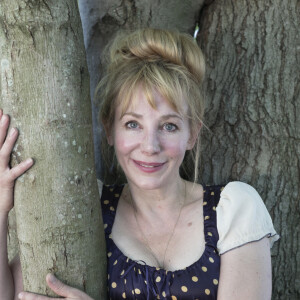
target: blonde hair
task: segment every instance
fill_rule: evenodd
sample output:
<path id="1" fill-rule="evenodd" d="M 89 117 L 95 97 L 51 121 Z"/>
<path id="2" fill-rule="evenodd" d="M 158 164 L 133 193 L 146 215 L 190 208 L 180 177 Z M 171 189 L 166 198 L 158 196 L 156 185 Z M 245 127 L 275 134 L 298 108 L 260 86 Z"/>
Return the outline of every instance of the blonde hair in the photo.
<path id="1" fill-rule="evenodd" d="M 183 102 L 186 101 L 188 108 L 188 116 L 192 132 L 201 125 L 204 109 L 204 102 L 202 92 L 202 85 L 205 69 L 203 54 L 191 36 L 186 34 L 159 29 L 145 28 L 129 33 L 119 33 L 108 47 L 105 58 L 106 73 L 96 88 L 96 98 L 101 104 L 99 117 L 106 130 L 113 127 L 116 106 L 121 106 L 121 110 L 124 114 L 135 97 L 132 96 L 141 85 L 150 105 L 155 109 L 155 102 L 153 98 L 153 91 L 160 93 L 176 112 L 182 113 Z M 194 182 L 198 175 L 198 170 L 200 146 L 199 138 L 197 138 L 196 146 L 190 151 L 194 168 Z M 104 160 L 111 163 L 111 154 L 106 139 L 102 139 Z M 183 165 L 183 170 L 189 178 L 190 168 Z"/>

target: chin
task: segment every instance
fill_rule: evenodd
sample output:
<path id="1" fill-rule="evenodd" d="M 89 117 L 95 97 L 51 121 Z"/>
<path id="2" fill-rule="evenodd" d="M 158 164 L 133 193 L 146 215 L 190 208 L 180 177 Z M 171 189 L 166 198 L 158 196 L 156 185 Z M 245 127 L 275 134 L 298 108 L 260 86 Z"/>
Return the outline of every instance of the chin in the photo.
<path id="1" fill-rule="evenodd" d="M 139 181 L 135 179 L 133 180 L 128 180 L 128 183 L 132 184 L 139 188 L 139 189 L 148 190 L 154 190 L 158 189 L 162 187 L 162 180 L 156 179 L 158 180 L 139 180 Z"/>

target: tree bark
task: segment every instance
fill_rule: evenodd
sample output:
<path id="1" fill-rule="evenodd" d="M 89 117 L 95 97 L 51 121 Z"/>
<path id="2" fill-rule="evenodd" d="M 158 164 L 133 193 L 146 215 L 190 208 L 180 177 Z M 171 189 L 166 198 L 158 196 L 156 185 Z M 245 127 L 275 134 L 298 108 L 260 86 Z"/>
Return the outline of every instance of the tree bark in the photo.
<path id="1" fill-rule="evenodd" d="M 19 250 L 19 245 L 17 235 L 17 228 L 16 221 L 15 210 L 14 208 L 10 211 L 8 219 L 8 228 L 7 241 L 8 257 L 8 261 L 10 261 L 18 254 Z"/>
<path id="2" fill-rule="evenodd" d="M 28 157 L 35 158 L 35 166 L 17 181 L 15 195 L 15 207 L 17 219 L 17 227 L 24 286 L 26 290 L 43 294 L 50 294 L 45 285 L 45 277 L 48 272 L 53 272 L 66 283 L 85 291 L 94 299 L 106 299 L 106 260 L 104 236 L 96 178 L 94 169 L 91 113 L 89 93 L 89 80 L 82 35 L 82 30 L 76 0 L 54 1 L 50 0 L 36 1 L 12 0 L 0 2 L 0 53 L 1 63 L 0 67 L 1 107 L 12 116 L 12 125 L 20 129 L 21 134 L 13 153 L 14 164 Z"/>
<path id="3" fill-rule="evenodd" d="M 210 130 L 203 130 L 202 142 L 203 146 L 201 167 L 202 181 L 206 183 L 222 184 L 232 180 L 240 180 L 251 184 L 258 190 L 265 202 L 274 222 L 275 227 L 281 236 L 281 240 L 272 248 L 273 278 L 273 299 L 300 299 L 300 241 L 299 237 L 300 227 L 299 219 L 300 187 L 300 117 L 299 85 L 300 39 L 299 33 L 300 23 L 300 8 L 298 0 L 236 1 L 214 0 L 201 12 L 199 40 L 207 61 L 207 77 L 205 87 L 207 102 L 205 121 L 206 125 Z"/>

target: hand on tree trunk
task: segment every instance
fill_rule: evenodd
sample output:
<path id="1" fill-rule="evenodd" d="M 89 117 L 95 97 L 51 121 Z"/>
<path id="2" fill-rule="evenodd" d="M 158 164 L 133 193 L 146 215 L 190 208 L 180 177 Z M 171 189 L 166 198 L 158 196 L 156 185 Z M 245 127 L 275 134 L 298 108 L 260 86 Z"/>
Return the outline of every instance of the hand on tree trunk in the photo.
<path id="1" fill-rule="evenodd" d="M 0 111 L 0 193 L 1 197 L 0 206 L 0 213 L 8 213 L 12 209 L 14 201 L 13 200 L 13 193 L 15 180 L 29 169 L 33 164 L 33 159 L 28 159 L 22 162 L 16 166 L 12 168 L 10 168 L 9 164 L 12 151 L 16 141 L 18 137 L 18 131 L 16 128 L 12 128 L 8 133 L 8 129 L 10 124 L 10 119 L 8 115 L 3 114 L 2 108 Z"/>
<path id="2" fill-rule="evenodd" d="M 93 300 L 93 299 L 80 290 L 68 286 L 59 280 L 52 274 L 48 274 L 46 277 L 46 281 L 49 287 L 59 296 L 65 297 L 61 299 L 72 300 Z M 50 300 L 54 298 L 50 297 L 35 294 L 27 292 L 21 292 L 18 297 L 22 300 Z"/>

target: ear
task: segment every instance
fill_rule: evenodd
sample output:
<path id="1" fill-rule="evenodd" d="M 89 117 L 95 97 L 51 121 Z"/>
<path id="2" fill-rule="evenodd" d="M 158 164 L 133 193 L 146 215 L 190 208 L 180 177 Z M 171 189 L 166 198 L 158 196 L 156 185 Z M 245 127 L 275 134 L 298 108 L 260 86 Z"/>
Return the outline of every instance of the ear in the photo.
<path id="1" fill-rule="evenodd" d="M 194 125 L 192 129 L 191 130 L 190 135 L 187 146 L 187 150 L 192 150 L 196 142 L 199 135 L 200 131 L 202 127 L 202 122 L 197 123 L 199 124 Z"/>

